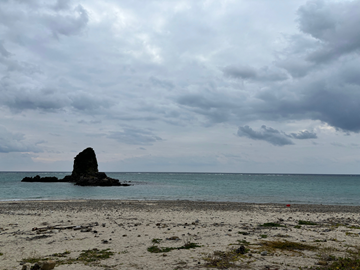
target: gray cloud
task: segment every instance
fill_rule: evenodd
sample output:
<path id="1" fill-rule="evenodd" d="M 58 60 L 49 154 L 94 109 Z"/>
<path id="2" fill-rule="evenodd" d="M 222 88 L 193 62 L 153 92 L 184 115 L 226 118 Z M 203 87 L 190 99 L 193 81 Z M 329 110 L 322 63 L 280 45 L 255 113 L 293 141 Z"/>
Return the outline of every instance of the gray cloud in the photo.
<path id="1" fill-rule="evenodd" d="M 317 137 L 316 133 L 311 132 L 307 131 L 301 131 L 297 133 L 293 133 L 287 134 L 284 132 L 262 125 L 260 131 L 255 131 L 247 125 L 245 126 L 239 127 L 237 135 L 241 137 L 246 137 L 255 140 L 261 140 L 266 141 L 276 146 L 292 145 L 295 143 L 289 138 L 296 139 L 302 139 L 300 140 L 309 139 L 316 139 Z"/>
<path id="2" fill-rule="evenodd" d="M 315 139 L 317 138 L 317 134 L 313 132 L 305 131 L 301 131 L 297 133 L 291 133 L 289 136 L 296 139 Z"/>
<path id="3" fill-rule="evenodd" d="M 269 81 L 282 81 L 287 79 L 289 77 L 283 71 L 274 69 L 275 68 L 264 67 L 258 70 L 255 69 L 249 66 L 228 66 L 223 69 L 223 71 L 224 75 L 231 78 L 247 80 L 251 80 L 264 82 Z"/>
<path id="4" fill-rule="evenodd" d="M 265 125 L 261 126 L 262 131 L 255 131 L 248 126 L 246 125 L 247 126 L 239 127 L 237 134 L 238 136 L 242 137 L 246 137 L 255 140 L 261 140 L 266 141 L 276 146 L 279 146 L 290 145 L 294 144 L 285 134 L 277 130 L 270 127 L 268 129 Z"/>
<path id="5" fill-rule="evenodd" d="M 11 41 L 19 44 L 23 46 L 28 46 L 32 49 L 36 49 L 35 43 L 44 43 L 51 37 L 59 38 L 59 35 L 66 35 L 64 36 L 76 35 L 82 32 L 87 25 L 89 19 L 87 11 L 80 5 L 71 8 L 68 1 L 57 1 L 55 4 L 45 5 L 40 1 L 35 0 L 33 1 L 6 1 L 0 3 L 0 25 L 5 26 L 5 31 L 2 38 L 6 38 Z M 43 44 L 38 44 L 38 46 L 43 46 Z"/>
<path id="6" fill-rule="evenodd" d="M 359 53 L 360 51 L 360 33 L 358 30 L 358 26 L 360 23 L 360 2 L 358 1 L 328 3 L 321 0 L 316 0 L 314 1 L 310 1 L 299 9 L 299 17 L 300 29 L 305 33 L 310 35 L 314 38 L 321 42 L 318 49 L 308 55 L 308 60 L 318 63 L 322 63 L 336 59 L 340 56 L 354 52 Z"/>
<path id="7" fill-rule="evenodd" d="M 66 10 L 70 9 L 70 0 L 57 0 L 55 4 L 53 5 L 53 9 L 56 11 L 62 10 Z"/>
<path id="8" fill-rule="evenodd" d="M 9 57 L 11 54 L 11 53 L 7 51 L 3 45 L 3 43 L 4 42 L 0 41 L 0 54 L 5 58 Z"/>
<path id="9" fill-rule="evenodd" d="M 36 144 L 32 144 L 26 141 L 25 138 L 24 134 L 18 133 L 13 133 L 9 131 L 5 128 L 1 126 L 0 127 L 0 153 L 22 152 L 33 152 L 37 153 L 42 151 Z"/>
<path id="10" fill-rule="evenodd" d="M 59 14 L 55 15 L 57 16 L 44 14 L 41 23 L 49 28 L 54 36 L 59 39 L 59 35 L 64 35 L 68 36 L 72 35 L 76 35 L 82 32 L 82 31 L 86 26 L 89 20 L 87 11 L 80 5 L 79 5 L 73 9 L 72 14 L 68 15 Z M 61 7 L 66 8 L 66 4 L 65 6 L 59 6 Z"/>
<path id="11" fill-rule="evenodd" d="M 159 79 L 155 77 L 154 78 L 153 76 L 149 78 L 149 81 L 155 86 L 163 88 L 168 90 L 172 90 L 174 87 L 173 83 L 169 82 L 171 81 Z"/>
<path id="12" fill-rule="evenodd" d="M 162 138 L 153 134 L 153 132 L 149 130 L 136 128 L 132 127 L 127 127 L 120 131 L 112 132 L 106 137 L 112 139 L 113 139 L 121 143 L 123 143 L 131 145 L 151 145 L 156 142 L 158 141 L 162 141 Z"/>
<path id="13" fill-rule="evenodd" d="M 222 70 L 225 78 L 233 78 L 251 81 L 253 85 L 242 86 L 242 90 L 226 91 L 222 92 L 215 90 L 185 93 L 176 101 L 191 111 L 202 115 L 209 119 L 209 123 L 240 122 L 244 123 L 258 119 L 274 121 L 299 120 L 304 119 L 319 120 L 345 132 L 360 132 L 360 96 L 359 63 L 360 59 L 358 52 L 358 31 L 354 30 L 360 17 L 348 15 L 360 13 L 360 8 L 354 8 L 360 5 L 360 1 L 355 1 L 339 3 L 332 3 L 321 1 L 311 1 L 299 10 L 299 23 L 303 33 L 286 37 L 288 47 L 277 53 L 278 58 L 274 63 L 263 70 L 245 66 L 229 65 Z M 329 58 L 332 62 L 327 65 L 309 60 L 310 55 L 327 48 L 338 49 L 339 56 L 352 53 L 350 58 L 343 58 L 340 62 L 334 61 L 338 58 Z M 285 69 L 294 79 L 286 80 L 286 76 L 282 77 L 276 77 L 271 83 L 271 77 L 265 78 L 270 74 L 282 74 Z M 345 35 L 344 43 L 350 43 L 355 47 L 350 50 L 335 43 L 341 41 L 340 35 Z M 321 26 L 322 16 L 329 16 Z M 345 12 L 339 15 L 337 9 Z M 345 25 L 352 29 L 347 30 Z M 324 13 L 320 10 L 330 11 Z M 222 85 L 223 89 L 228 89 Z"/>
<path id="14" fill-rule="evenodd" d="M 234 78 L 249 79 L 257 77 L 257 73 L 256 70 L 248 66 L 240 66 L 236 67 L 232 66 L 228 66 L 223 69 L 224 74 L 227 76 Z"/>

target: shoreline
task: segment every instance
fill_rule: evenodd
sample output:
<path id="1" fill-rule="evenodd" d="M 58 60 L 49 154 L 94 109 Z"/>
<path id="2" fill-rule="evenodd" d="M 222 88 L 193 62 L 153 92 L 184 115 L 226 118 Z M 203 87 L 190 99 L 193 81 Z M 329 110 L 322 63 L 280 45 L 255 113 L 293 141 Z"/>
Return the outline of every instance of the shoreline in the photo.
<path id="1" fill-rule="evenodd" d="M 100 204 L 105 205 L 108 207 L 116 207 L 120 205 L 124 206 L 135 205 L 143 205 L 145 208 L 148 204 L 155 205 L 160 208 L 172 207 L 179 208 L 189 207 L 193 210 L 217 210 L 228 211 L 238 209 L 245 209 L 267 207 L 272 207 L 275 209 L 284 209 L 305 212 L 337 212 L 360 213 L 360 206 L 352 205 L 342 205 L 334 204 L 336 205 L 322 204 L 290 204 L 290 208 L 285 205 L 287 204 L 273 203 L 257 203 L 239 202 L 217 201 L 203 201 L 181 200 L 132 200 L 110 199 L 79 199 L 57 200 L 24 200 L 4 201 L 0 201 L 0 209 L 7 206 L 7 205 L 13 208 L 17 205 L 28 209 L 41 206 L 45 206 L 53 207 L 54 204 L 60 204 L 63 206 L 74 206 L 79 205 L 87 207 L 98 208 Z"/>
<path id="2" fill-rule="evenodd" d="M 349 256 L 349 251 L 360 250 L 360 206 L 301 205 L 265 204 L 225 202 L 165 201 L 113 200 L 53 200 L 51 201 L 26 201 L 0 202 L 0 269 L 21 269 L 20 263 L 30 259 L 39 261 L 50 259 L 56 262 L 55 270 L 63 270 L 82 269 L 86 270 L 139 269 L 209 269 L 209 263 L 228 263 L 232 266 L 238 266 L 250 269 L 295 269 L 307 267 L 314 268 L 337 262 L 331 259 Z M 109 252 L 108 257 L 92 261 L 86 261 L 83 254 L 90 252 Z M 286 250 L 269 245 L 289 243 L 301 249 Z M 243 245 L 246 254 L 235 253 Z M 186 243 L 194 243 L 191 249 L 184 249 Z M 223 256 L 230 256 L 225 262 Z M 150 252 L 149 248 L 153 251 L 161 251 L 157 253 Z"/>

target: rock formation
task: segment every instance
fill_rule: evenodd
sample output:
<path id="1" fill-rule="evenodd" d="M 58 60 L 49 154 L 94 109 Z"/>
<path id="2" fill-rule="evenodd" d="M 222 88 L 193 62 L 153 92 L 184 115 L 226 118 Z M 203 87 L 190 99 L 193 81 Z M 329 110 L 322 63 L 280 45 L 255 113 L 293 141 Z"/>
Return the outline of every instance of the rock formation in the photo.
<path id="1" fill-rule="evenodd" d="M 63 181 L 62 179 L 60 180 L 56 177 L 41 177 L 38 175 L 34 176 L 36 177 L 26 177 L 22 179 L 22 182 L 66 182 L 68 181 Z"/>
<path id="2" fill-rule="evenodd" d="M 72 176 L 75 180 L 80 179 L 80 177 L 84 177 L 92 175 L 94 175 L 99 172 L 98 171 L 98 165 L 95 153 L 93 149 L 89 147 L 84 150 L 77 155 L 74 159 L 73 169 L 71 177 Z"/>
<path id="3" fill-rule="evenodd" d="M 41 177 L 38 175 L 33 178 L 31 177 L 25 177 L 21 182 L 72 182 L 76 185 L 85 186 L 130 186 L 130 184 L 124 183 L 120 183 L 120 181 L 107 176 L 104 172 L 98 172 L 98 165 L 95 153 L 93 149 L 89 147 L 81 152 L 74 158 L 74 162 L 72 174 L 65 176 L 62 180 L 55 177 Z"/>

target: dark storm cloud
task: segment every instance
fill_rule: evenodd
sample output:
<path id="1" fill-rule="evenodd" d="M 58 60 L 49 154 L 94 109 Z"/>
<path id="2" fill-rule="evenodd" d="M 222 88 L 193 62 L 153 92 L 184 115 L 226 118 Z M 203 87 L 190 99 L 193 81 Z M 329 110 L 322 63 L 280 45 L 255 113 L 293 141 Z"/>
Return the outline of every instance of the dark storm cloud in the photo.
<path id="1" fill-rule="evenodd" d="M 113 139 L 121 143 L 123 143 L 131 145 L 151 145 L 156 142 L 159 141 L 163 141 L 160 137 L 155 135 L 152 131 L 146 129 L 142 129 L 131 127 L 127 127 L 122 129 L 124 130 L 110 133 L 107 137 L 111 139 Z"/>
<path id="2" fill-rule="evenodd" d="M 310 1 L 299 9 L 299 17 L 300 29 L 305 33 L 310 35 L 320 42 L 318 49 L 308 55 L 308 60 L 318 63 L 323 63 L 334 60 L 343 55 L 354 52 L 359 53 L 360 51 L 360 31 L 357 29 L 360 24 L 360 1 L 355 1 L 330 3 L 320 0 Z"/>
<path id="3" fill-rule="evenodd" d="M 278 120 L 293 119 L 306 119 L 319 120 L 329 124 L 337 129 L 345 131 L 360 132 L 360 90 L 359 85 L 350 84 L 343 78 L 339 77 L 339 70 L 327 73 L 322 73 L 319 77 L 314 76 L 303 80 L 293 85 L 285 86 L 290 88 L 293 92 L 289 92 L 285 89 L 270 89 L 273 91 L 266 91 L 266 95 L 263 93 L 257 97 L 263 100 L 263 103 L 258 103 L 252 108 L 254 113 L 260 118 L 274 121 Z"/>
<path id="4" fill-rule="evenodd" d="M 41 150 L 36 144 L 32 144 L 26 141 L 25 138 L 24 134 L 18 133 L 13 133 L 9 131 L 5 128 L 1 126 L 0 127 L 0 153 L 21 152 L 41 152 Z"/>
<path id="5" fill-rule="evenodd" d="M 295 133 L 287 134 L 283 132 L 264 125 L 262 126 L 260 131 L 255 131 L 247 125 L 245 126 L 239 127 L 237 135 L 241 137 L 246 137 L 255 140 L 261 140 L 266 141 L 276 146 L 292 145 L 295 143 L 289 138 L 296 139 L 316 139 L 317 137 L 316 133 L 311 132 L 307 131 L 302 131 Z"/>
<path id="6" fill-rule="evenodd" d="M 262 120 L 279 121 L 308 119 L 319 120 L 345 132 L 360 132 L 360 63 L 360 33 L 357 29 L 360 24 L 360 1 L 354 1 L 335 3 L 320 1 L 310 1 L 298 10 L 300 30 L 304 33 L 288 37 L 288 47 L 281 51 L 277 51 L 277 59 L 272 66 L 262 69 L 256 69 L 250 66 L 229 65 L 222 69 L 225 78 L 234 78 L 253 82 L 254 86 L 249 87 L 233 92 L 207 91 L 203 90 L 195 94 L 191 93 L 184 93 L 176 101 L 189 110 L 205 116 L 212 123 L 240 121 L 244 123 L 254 120 Z M 326 58 L 315 60 L 309 58 L 323 53 L 331 52 Z M 288 79 L 284 73 L 284 69 L 294 78 Z M 340 62 L 339 57 L 348 55 L 352 57 L 344 57 Z M 323 65 L 323 60 L 330 61 L 327 65 Z M 303 134 L 298 136 L 305 137 L 312 134 Z"/>
<path id="7" fill-rule="evenodd" d="M 254 131 L 253 129 L 246 125 L 246 126 L 239 127 L 237 134 L 241 137 L 246 137 L 255 140 L 261 140 L 266 141 L 276 146 L 279 146 L 290 145 L 294 144 L 285 134 L 277 130 L 270 127 L 268 129 L 265 125 L 261 126 L 262 130 L 260 131 Z"/>

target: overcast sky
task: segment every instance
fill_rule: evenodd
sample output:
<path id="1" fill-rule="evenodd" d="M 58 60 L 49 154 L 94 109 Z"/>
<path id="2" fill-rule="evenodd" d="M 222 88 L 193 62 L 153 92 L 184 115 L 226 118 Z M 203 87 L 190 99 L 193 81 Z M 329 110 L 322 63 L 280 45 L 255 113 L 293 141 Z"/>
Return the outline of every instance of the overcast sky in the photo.
<path id="1" fill-rule="evenodd" d="M 0 0 L 0 171 L 71 171 L 74 156 L 88 146 L 96 151 L 100 171 L 158 171 L 284 173 L 331 173 L 360 174 L 360 0 L 349 1 L 261 0 L 156 0 L 137 1 L 125 0 Z"/>

